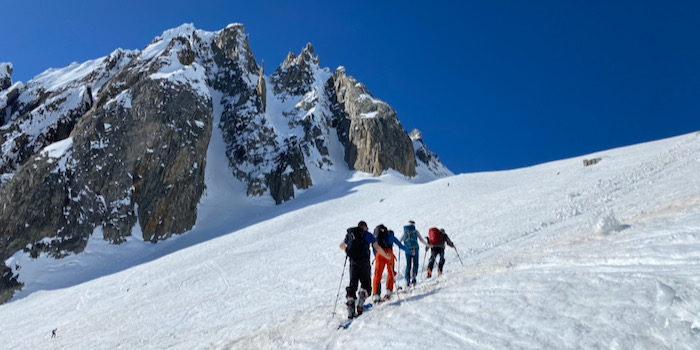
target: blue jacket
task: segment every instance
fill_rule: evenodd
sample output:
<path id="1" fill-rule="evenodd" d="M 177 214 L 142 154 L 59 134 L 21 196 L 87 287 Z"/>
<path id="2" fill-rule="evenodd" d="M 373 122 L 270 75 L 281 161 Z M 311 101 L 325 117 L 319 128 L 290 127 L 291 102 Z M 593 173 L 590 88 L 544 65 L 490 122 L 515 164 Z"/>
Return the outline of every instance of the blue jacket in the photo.
<path id="1" fill-rule="evenodd" d="M 407 253 L 411 254 L 411 251 L 398 240 L 394 235 L 390 233 L 387 235 L 387 239 L 388 249 L 391 250 L 393 246 L 393 244 L 395 244 L 401 249 Z M 376 255 L 376 251 L 374 251 L 375 256 Z"/>

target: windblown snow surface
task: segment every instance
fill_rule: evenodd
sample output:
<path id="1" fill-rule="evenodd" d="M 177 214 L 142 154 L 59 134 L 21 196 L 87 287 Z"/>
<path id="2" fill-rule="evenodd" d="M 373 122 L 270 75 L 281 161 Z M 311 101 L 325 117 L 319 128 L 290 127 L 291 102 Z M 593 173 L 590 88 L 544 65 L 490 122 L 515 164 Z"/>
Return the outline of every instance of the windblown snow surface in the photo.
<path id="1" fill-rule="evenodd" d="M 61 260 L 42 258 L 31 260 L 19 252 L 6 263 L 21 265 L 20 277 L 28 286 L 10 302 L 0 307 L 0 343 L 4 349 L 561 349 L 700 349 L 700 134 L 687 135 L 509 171 L 463 174 L 429 182 L 408 180 L 391 171 L 377 178 L 347 171 L 338 181 L 321 181 L 315 173 L 317 185 L 278 207 L 268 197 L 242 198 L 245 187 L 229 178 L 223 157 L 210 147 L 207 165 L 207 194 L 201 203 L 197 226 L 185 235 L 154 245 L 140 241 L 138 231 L 127 243 L 116 247 L 103 243 L 98 231 L 84 253 Z M 336 330 L 345 317 L 343 301 L 348 275 L 344 270 L 345 255 L 338 247 L 346 228 L 363 219 L 372 227 L 381 223 L 398 232 L 408 220 L 414 220 L 424 236 L 432 226 L 445 228 L 459 250 L 447 249 L 444 275 L 426 279 L 423 250 L 419 280 L 415 289 L 377 306 L 354 321 L 347 330 Z M 582 159 L 601 158 L 599 163 L 584 168 Z M 402 255 L 398 279 L 402 287 L 405 259 Z M 221 142 L 216 129 L 211 143 Z M 57 329 L 57 338 L 51 338 L 51 329 Z"/>

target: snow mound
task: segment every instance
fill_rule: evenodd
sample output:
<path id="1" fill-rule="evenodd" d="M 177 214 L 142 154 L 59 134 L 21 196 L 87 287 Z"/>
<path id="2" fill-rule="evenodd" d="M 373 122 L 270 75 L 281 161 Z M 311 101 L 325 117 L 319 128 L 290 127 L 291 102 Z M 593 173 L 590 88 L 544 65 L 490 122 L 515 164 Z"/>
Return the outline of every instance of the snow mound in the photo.
<path id="1" fill-rule="evenodd" d="M 620 223 L 612 211 L 607 211 L 600 215 L 597 219 L 594 226 L 594 232 L 601 236 L 606 236 L 622 230 L 627 227 L 620 224 Z"/>

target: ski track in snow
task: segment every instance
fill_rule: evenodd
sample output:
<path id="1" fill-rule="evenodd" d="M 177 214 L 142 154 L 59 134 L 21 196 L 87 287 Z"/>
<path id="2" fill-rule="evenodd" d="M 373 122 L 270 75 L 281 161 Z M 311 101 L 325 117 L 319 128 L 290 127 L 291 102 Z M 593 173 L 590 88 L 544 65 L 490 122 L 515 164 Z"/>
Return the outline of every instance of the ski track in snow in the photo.
<path id="1" fill-rule="evenodd" d="M 151 247 L 148 254 L 162 255 L 130 268 L 66 288 L 39 290 L 0 307 L 0 342 L 11 349 L 358 349 L 362 348 L 521 349 L 700 349 L 700 168 L 700 136 L 692 134 L 509 171 L 465 174 L 417 185 L 392 173 L 376 178 L 350 173 L 346 182 L 306 191 L 295 200 L 276 207 L 252 198 L 228 208 L 214 194 L 218 188 L 208 187 L 211 202 L 201 204 L 199 218 L 214 218 L 208 226 L 221 231 L 236 218 L 247 218 L 248 224 L 229 234 L 210 234 L 209 239 L 186 238 L 205 232 L 208 222 L 197 222 L 197 229 L 167 245 Z M 421 249 L 419 283 L 415 288 L 377 306 L 354 321 L 347 330 L 335 329 L 345 318 L 344 291 L 349 275 L 343 272 L 344 254 L 337 247 L 346 228 L 366 219 L 372 228 L 381 222 L 398 233 L 409 218 L 414 220 L 424 237 L 431 226 L 444 227 L 459 250 L 463 267 L 453 249 L 446 248 L 445 275 L 426 280 L 424 257 Z M 601 157 L 600 163 L 583 168 L 581 159 Z M 405 258 L 402 254 L 397 283 L 402 287 Z M 52 328 L 58 328 L 58 339 L 49 339 Z"/>

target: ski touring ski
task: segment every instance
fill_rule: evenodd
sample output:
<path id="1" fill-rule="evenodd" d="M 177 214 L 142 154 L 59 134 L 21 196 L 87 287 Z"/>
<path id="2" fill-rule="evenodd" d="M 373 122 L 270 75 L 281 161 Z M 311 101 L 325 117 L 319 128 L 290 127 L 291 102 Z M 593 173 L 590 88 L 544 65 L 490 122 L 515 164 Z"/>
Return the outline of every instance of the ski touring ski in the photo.
<path id="1" fill-rule="evenodd" d="M 355 319 L 362 315 L 359 315 L 351 319 L 349 319 L 343 322 L 339 325 L 337 329 L 348 329 Z M 373 304 L 372 303 L 368 303 L 363 306 L 363 314 L 367 312 L 373 308 Z"/>

